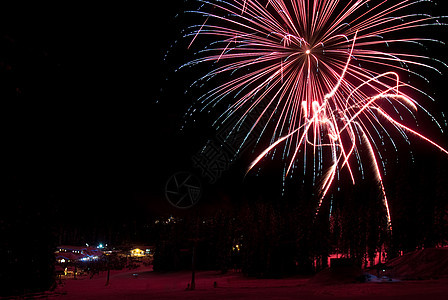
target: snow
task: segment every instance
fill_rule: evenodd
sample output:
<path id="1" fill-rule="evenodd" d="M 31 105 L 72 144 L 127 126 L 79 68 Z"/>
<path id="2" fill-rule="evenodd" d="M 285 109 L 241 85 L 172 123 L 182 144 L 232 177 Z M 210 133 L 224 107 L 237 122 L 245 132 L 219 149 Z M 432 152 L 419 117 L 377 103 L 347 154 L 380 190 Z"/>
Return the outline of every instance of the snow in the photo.
<path id="1" fill-rule="evenodd" d="M 92 279 L 84 276 L 77 280 L 69 279 L 64 282 L 49 299 L 67 300 L 74 299 L 106 299 L 110 300 L 119 299 L 251 299 L 290 299 L 294 298 L 305 299 L 420 299 L 428 297 L 435 299 L 444 299 L 448 293 L 448 277 L 437 280 L 389 282 L 350 283 L 330 285 L 311 283 L 309 278 L 297 277 L 282 279 L 258 279 L 246 278 L 240 273 L 231 272 L 223 275 L 218 272 L 210 271 L 196 272 L 196 290 L 190 291 L 186 289 L 191 279 L 191 272 L 155 273 L 148 267 L 130 271 L 111 271 L 110 284 L 106 286 L 106 271 Z"/>
<path id="2" fill-rule="evenodd" d="M 409 280 L 410 279 L 434 279 L 448 277 L 448 248 L 432 248 L 414 251 L 389 261 L 386 265 L 391 268 L 389 272 L 387 272 L 389 276 L 396 278 Z"/>

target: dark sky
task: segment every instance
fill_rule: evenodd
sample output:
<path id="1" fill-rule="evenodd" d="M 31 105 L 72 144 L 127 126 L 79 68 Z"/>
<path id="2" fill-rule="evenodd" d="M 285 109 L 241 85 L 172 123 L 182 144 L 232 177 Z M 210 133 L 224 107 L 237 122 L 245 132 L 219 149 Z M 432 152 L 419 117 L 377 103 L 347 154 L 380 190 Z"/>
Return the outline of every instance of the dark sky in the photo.
<path id="1" fill-rule="evenodd" d="M 118 215 L 124 212 L 141 215 L 172 211 L 163 198 L 164 183 L 172 173 L 191 167 L 191 158 L 204 144 L 210 132 L 191 125 L 187 133 L 179 133 L 183 113 L 190 103 L 184 99 L 173 99 L 175 93 L 160 93 L 160 87 L 182 91 L 186 83 L 174 81 L 166 83 L 164 79 L 182 58 L 178 55 L 171 61 L 163 62 L 164 55 L 179 35 L 181 24 L 174 16 L 183 10 L 185 3 L 180 0 L 167 0 L 149 4 L 143 2 L 100 5 L 62 4 L 58 6 L 43 6 L 2 8 L 0 12 L 0 84 L 3 122 L 3 146 L 7 151 L 4 155 L 8 179 L 17 184 L 21 190 L 25 190 L 39 202 L 48 196 L 57 203 L 63 203 L 59 211 L 71 209 L 71 214 L 79 214 L 78 207 L 90 204 L 90 215 Z M 435 91 L 441 96 L 447 76 L 436 79 Z M 130 207 L 122 205 L 123 201 L 136 204 Z M 442 103 L 441 110 L 448 107 Z"/>
<path id="2" fill-rule="evenodd" d="M 0 29 L 0 43 L 3 112 L 6 128 L 6 144 L 9 175 L 18 176 L 24 186 L 43 185 L 54 192 L 58 201 L 102 202 L 133 197 L 132 192 L 152 190 L 160 188 L 163 165 L 171 150 L 166 145 L 175 128 L 169 124 L 178 116 L 160 112 L 155 104 L 166 71 L 162 69 L 162 58 L 176 34 L 171 23 L 182 1 L 166 1 L 155 6 L 139 4 L 88 6 L 63 4 L 59 6 L 12 7 L 2 10 L 2 25 Z"/>

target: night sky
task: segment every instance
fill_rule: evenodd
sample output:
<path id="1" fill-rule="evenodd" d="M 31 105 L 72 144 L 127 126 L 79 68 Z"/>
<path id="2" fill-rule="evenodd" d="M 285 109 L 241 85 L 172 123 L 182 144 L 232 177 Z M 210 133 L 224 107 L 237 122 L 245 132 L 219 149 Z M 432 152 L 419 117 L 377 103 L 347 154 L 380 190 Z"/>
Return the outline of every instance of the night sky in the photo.
<path id="1" fill-rule="evenodd" d="M 182 96 L 184 88 L 192 78 L 184 82 L 177 77 L 167 81 L 179 62 L 185 62 L 181 49 L 173 50 L 165 62 L 163 57 L 180 35 L 182 17 L 174 18 L 183 11 L 186 4 L 180 0 L 157 1 L 158 5 L 143 3 L 133 4 L 129 3 L 100 5 L 62 4 L 58 7 L 46 6 L 2 8 L 0 12 L 0 92 L 2 107 L 2 135 L 8 190 L 13 194 L 26 193 L 25 203 L 37 208 L 51 207 L 54 215 L 69 223 L 81 216 L 88 222 L 95 220 L 100 224 L 120 223 L 125 219 L 138 219 L 176 212 L 164 198 L 164 185 L 168 178 L 177 171 L 192 170 L 191 157 L 204 146 L 212 131 L 203 128 L 210 120 L 189 123 L 185 132 L 180 132 L 183 114 L 191 103 L 191 96 Z M 208 201 L 219 201 L 238 192 L 243 179 L 242 172 L 249 161 L 242 159 L 215 185 L 207 190 Z M 436 94 L 437 104 L 430 107 L 438 111 L 448 111 L 448 100 L 442 92 L 448 81 L 448 70 L 444 70 L 445 75 L 434 79 L 430 90 Z M 447 48 L 436 47 L 436 55 L 447 60 Z M 421 150 L 420 162 L 432 156 L 434 150 Z M 448 42 L 447 28 L 441 28 L 440 38 Z M 448 139 L 434 131 L 442 145 Z M 448 14 L 446 7 L 433 13 Z"/>
<path id="2" fill-rule="evenodd" d="M 169 25 L 177 11 L 176 4 L 183 1 L 170 1 L 170 5 L 164 4 L 148 7 L 143 5 L 111 6 L 72 6 L 65 4 L 59 7 L 17 7 L 2 11 L 1 42 L 1 64 L 3 111 L 6 128 L 7 159 L 9 176 L 16 176 L 24 187 L 49 191 L 58 202 L 73 203 L 75 207 L 82 203 L 92 202 L 93 206 L 109 205 L 119 200 L 133 199 L 133 192 L 146 191 L 156 194 L 155 187 L 159 188 L 161 172 L 168 157 L 175 152 L 163 144 L 170 141 L 176 126 L 177 111 L 172 116 L 158 109 L 155 103 L 165 71 L 161 64 L 163 55 L 171 42 L 174 28 Z M 97 207 L 93 215 L 100 213 Z"/>

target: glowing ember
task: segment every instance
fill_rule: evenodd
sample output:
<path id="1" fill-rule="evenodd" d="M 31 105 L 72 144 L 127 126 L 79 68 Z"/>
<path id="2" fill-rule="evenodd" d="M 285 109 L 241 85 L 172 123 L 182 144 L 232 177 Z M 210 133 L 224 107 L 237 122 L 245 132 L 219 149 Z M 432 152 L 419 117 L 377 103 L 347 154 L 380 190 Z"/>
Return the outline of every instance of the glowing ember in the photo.
<path id="1" fill-rule="evenodd" d="M 420 50 L 422 42 L 439 42 L 425 37 L 409 37 L 410 29 L 441 24 L 442 17 L 434 17 L 420 13 L 419 5 L 427 1 L 315 0 L 267 0 L 263 1 L 249 0 L 199 0 L 201 7 L 193 12 L 203 16 L 205 21 L 191 30 L 187 37 L 192 39 L 190 46 L 202 37 L 214 39 L 212 43 L 198 52 L 199 58 L 183 66 L 188 66 L 209 62 L 214 63 L 214 68 L 195 83 L 199 85 L 217 76 L 229 75 L 224 83 L 210 90 L 199 99 L 204 108 L 210 107 L 221 101 L 229 102 L 231 107 L 216 121 L 224 123 L 234 112 L 240 112 L 242 116 L 235 126 L 236 130 L 257 107 L 260 112 L 252 130 L 264 116 L 269 119 L 272 127 L 264 126 L 264 135 L 272 129 L 271 144 L 250 165 L 249 171 L 272 150 L 282 144 L 286 161 L 285 178 L 301 158 L 305 172 L 308 159 L 313 159 L 313 177 L 321 179 L 319 208 L 337 174 L 345 169 L 355 184 L 355 164 L 362 173 L 365 154 L 361 155 L 360 149 L 366 149 L 383 193 L 387 216 L 390 224 L 390 214 L 382 178 L 383 169 L 381 151 L 387 141 L 395 147 L 395 142 L 388 130 L 395 130 L 408 142 L 408 135 L 415 135 L 448 154 L 444 148 L 403 123 L 402 118 L 415 117 L 415 110 L 420 109 L 429 115 L 440 128 L 439 124 L 414 98 L 419 95 L 429 97 L 422 91 L 400 79 L 405 75 L 421 76 L 419 69 L 429 69 L 439 72 L 430 62 L 443 67 L 444 63 L 425 56 L 397 50 L 402 49 Z M 413 9 L 419 13 L 409 14 Z"/>

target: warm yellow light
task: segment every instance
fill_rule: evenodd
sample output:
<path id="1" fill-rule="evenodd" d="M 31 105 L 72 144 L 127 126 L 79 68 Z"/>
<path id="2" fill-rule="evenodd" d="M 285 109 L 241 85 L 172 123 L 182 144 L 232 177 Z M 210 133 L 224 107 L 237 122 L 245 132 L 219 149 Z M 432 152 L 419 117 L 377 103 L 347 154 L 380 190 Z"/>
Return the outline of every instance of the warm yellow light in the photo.
<path id="1" fill-rule="evenodd" d="M 144 251 L 140 249 L 136 248 L 136 249 L 131 250 L 131 256 L 135 256 L 140 257 L 144 256 Z"/>

